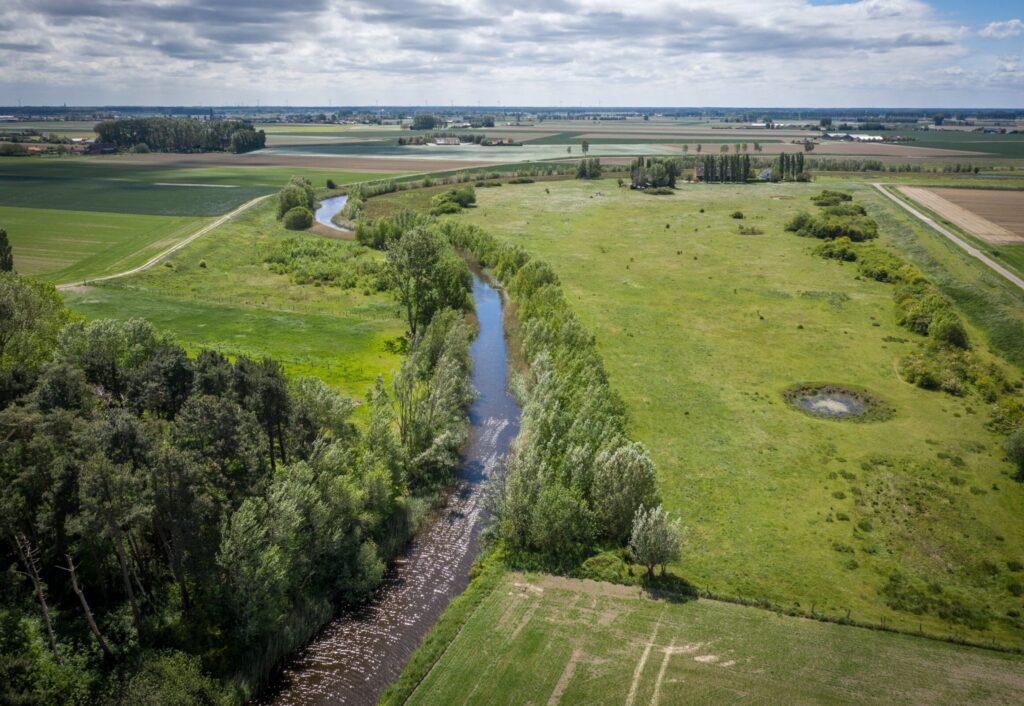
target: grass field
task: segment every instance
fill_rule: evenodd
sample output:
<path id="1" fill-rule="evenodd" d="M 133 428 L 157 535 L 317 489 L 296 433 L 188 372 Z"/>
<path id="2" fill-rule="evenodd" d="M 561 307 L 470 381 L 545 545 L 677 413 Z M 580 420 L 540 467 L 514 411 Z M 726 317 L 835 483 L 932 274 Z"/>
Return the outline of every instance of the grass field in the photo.
<path id="1" fill-rule="evenodd" d="M 1024 662 L 1021 658 L 912 637 L 775 615 L 756 609 L 708 601 L 674 603 L 644 598 L 634 589 L 592 582 L 510 573 L 487 595 L 407 702 L 411 704 L 696 704 L 700 703 L 817 704 L 830 703 L 1017 704 L 1024 681 Z"/>
<path id="2" fill-rule="evenodd" d="M 290 375 L 316 375 L 354 398 L 361 398 L 380 373 L 387 375 L 397 367 L 399 357 L 385 349 L 385 341 L 401 335 L 404 330 L 394 300 L 387 294 L 364 295 L 362 291 L 294 284 L 287 276 L 271 272 L 263 262 L 263 252 L 276 239 L 296 234 L 284 230 L 274 217 L 274 203 L 263 203 L 206 235 L 171 257 L 169 266 L 162 265 L 133 276 L 66 293 L 68 306 L 89 318 L 146 318 L 191 350 L 206 346 L 230 354 L 272 357 L 280 361 Z"/>
<path id="3" fill-rule="evenodd" d="M 1021 645 L 1024 627 L 1017 616 L 1024 606 L 1011 590 L 1024 577 L 1007 562 L 1024 561 L 1024 490 L 1012 480 L 996 435 L 988 430 L 986 405 L 976 398 L 956 398 L 904 384 L 896 372 L 896 362 L 920 344 L 894 321 L 891 286 L 856 278 L 854 269 L 810 255 L 813 243 L 784 232 L 782 224 L 822 187 L 811 185 L 685 186 L 671 197 L 652 197 L 605 182 L 562 182 L 478 191 L 479 207 L 459 216 L 519 244 L 553 264 L 577 312 L 596 337 L 613 385 L 625 398 L 634 435 L 652 448 L 665 504 L 691 528 L 690 542 L 674 572 L 703 589 L 821 612 L 943 634 L 959 633 Z M 933 237 L 905 231 L 867 185 L 849 185 L 874 213 L 884 212 L 882 244 L 908 249 L 914 261 L 964 300 L 973 321 L 987 302 L 969 287 L 1000 287 Z M 781 392 L 799 382 L 823 382 L 867 388 L 896 408 L 896 416 L 886 422 L 848 423 L 811 418 L 785 405 Z M 897 573 L 920 590 L 933 591 L 921 615 L 892 608 L 889 600 Z M 764 230 L 762 235 L 740 235 L 732 211 L 744 212 L 743 224 Z M 987 332 L 971 327 L 983 357 Z"/>
<path id="4" fill-rule="evenodd" d="M 136 214 L 6 207 L 0 205 L 0 226 L 8 231 L 18 272 L 47 279 L 57 283 L 68 282 L 120 272 L 146 262 L 151 257 L 193 233 L 211 219 L 194 217 L 140 215 Z"/>

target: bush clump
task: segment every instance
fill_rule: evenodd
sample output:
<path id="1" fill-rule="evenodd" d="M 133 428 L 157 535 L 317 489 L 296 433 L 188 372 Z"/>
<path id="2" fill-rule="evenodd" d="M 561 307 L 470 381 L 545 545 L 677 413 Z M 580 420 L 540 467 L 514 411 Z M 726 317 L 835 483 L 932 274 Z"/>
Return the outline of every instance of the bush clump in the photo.
<path id="1" fill-rule="evenodd" d="M 435 196 L 431 201 L 431 215 L 440 215 L 456 213 L 475 204 L 476 198 L 475 189 L 471 186 L 458 189 L 451 189 Z"/>
<path id="2" fill-rule="evenodd" d="M 825 207 L 838 205 L 840 203 L 852 201 L 852 195 L 847 193 L 834 190 L 825 189 L 819 194 L 811 198 L 812 202 L 819 206 Z"/>
<path id="3" fill-rule="evenodd" d="M 313 213 L 307 208 L 303 206 L 297 206 L 292 208 L 283 215 L 283 223 L 284 227 L 290 230 L 304 230 L 312 226 L 313 220 Z"/>
<path id="4" fill-rule="evenodd" d="M 828 259 L 833 259 L 846 262 L 852 262 L 857 260 L 858 256 L 851 240 L 847 237 L 842 237 L 831 241 L 827 241 L 817 246 L 813 252 L 821 257 Z"/>
<path id="5" fill-rule="evenodd" d="M 736 219 L 743 219 L 744 215 L 742 211 L 736 210 L 738 211 L 734 211 L 731 215 L 731 218 Z"/>
<path id="6" fill-rule="evenodd" d="M 310 211 L 315 210 L 316 206 L 315 194 L 311 181 L 302 177 L 294 176 L 284 188 L 278 193 L 278 204 L 277 215 L 278 219 L 284 218 L 285 214 L 297 207 L 303 207 Z"/>

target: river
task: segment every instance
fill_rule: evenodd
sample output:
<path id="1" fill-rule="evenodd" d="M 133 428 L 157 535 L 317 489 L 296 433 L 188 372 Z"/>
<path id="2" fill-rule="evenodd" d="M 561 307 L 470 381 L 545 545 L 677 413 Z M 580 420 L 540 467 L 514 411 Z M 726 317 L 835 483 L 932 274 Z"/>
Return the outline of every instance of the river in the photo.
<path id="1" fill-rule="evenodd" d="M 437 516 L 411 541 L 405 554 L 393 563 L 371 603 L 339 616 L 291 660 L 261 703 L 294 706 L 334 704 L 373 704 L 395 679 L 449 603 L 467 587 L 470 568 L 479 551 L 479 538 L 484 518 L 483 483 L 507 450 L 518 431 L 520 409 L 507 390 L 507 346 L 504 336 L 502 299 L 495 289 L 474 274 L 473 293 L 480 332 L 469 348 L 473 363 L 472 382 L 478 394 L 470 409 L 471 432 L 455 485 Z"/>
<path id="2" fill-rule="evenodd" d="M 349 229 L 341 228 L 332 222 L 332 218 L 343 209 L 348 199 L 347 195 L 338 196 L 326 199 L 321 202 L 314 215 L 315 221 L 319 224 L 343 233 L 351 233 Z"/>

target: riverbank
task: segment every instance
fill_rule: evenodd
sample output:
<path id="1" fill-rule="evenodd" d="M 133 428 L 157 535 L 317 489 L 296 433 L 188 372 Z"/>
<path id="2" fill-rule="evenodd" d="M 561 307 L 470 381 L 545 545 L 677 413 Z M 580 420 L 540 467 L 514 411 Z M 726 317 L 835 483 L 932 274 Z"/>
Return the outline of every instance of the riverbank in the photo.
<path id="1" fill-rule="evenodd" d="M 469 347 L 473 363 L 472 382 L 478 396 L 469 409 L 470 437 L 453 487 L 441 509 L 411 541 L 404 555 L 395 561 L 370 603 L 339 615 L 290 661 L 259 703 L 304 706 L 332 701 L 343 703 L 373 703 L 398 676 L 451 601 L 469 585 L 470 569 L 479 552 L 479 540 L 485 515 L 483 487 L 518 431 L 519 408 L 507 390 L 507 348 L 503 333 L 503 310 L 499 292 L 475 275 L 473 294 L 480 331 Z"/>

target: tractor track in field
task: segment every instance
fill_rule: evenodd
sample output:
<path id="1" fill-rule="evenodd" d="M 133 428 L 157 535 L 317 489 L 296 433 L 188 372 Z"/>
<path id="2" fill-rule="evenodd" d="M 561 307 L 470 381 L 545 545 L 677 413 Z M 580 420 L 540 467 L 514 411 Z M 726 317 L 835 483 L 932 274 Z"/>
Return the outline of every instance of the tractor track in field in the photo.
<path id="1" fill-rule="evenodd" d="M 93 283 L 115 279 L 140 273 L 153 267 L 207 233 L 220 226 L 273 194 L 269 194 L 254 198 L 226 214 L 222 215 L 179 242 L 164 250 L 148 260 L 143 264 L 125 271 L 74 282 L 58 284 L 56 288 L 61 291 L 71 290 L 77 288 L 87 286 Z"/>

